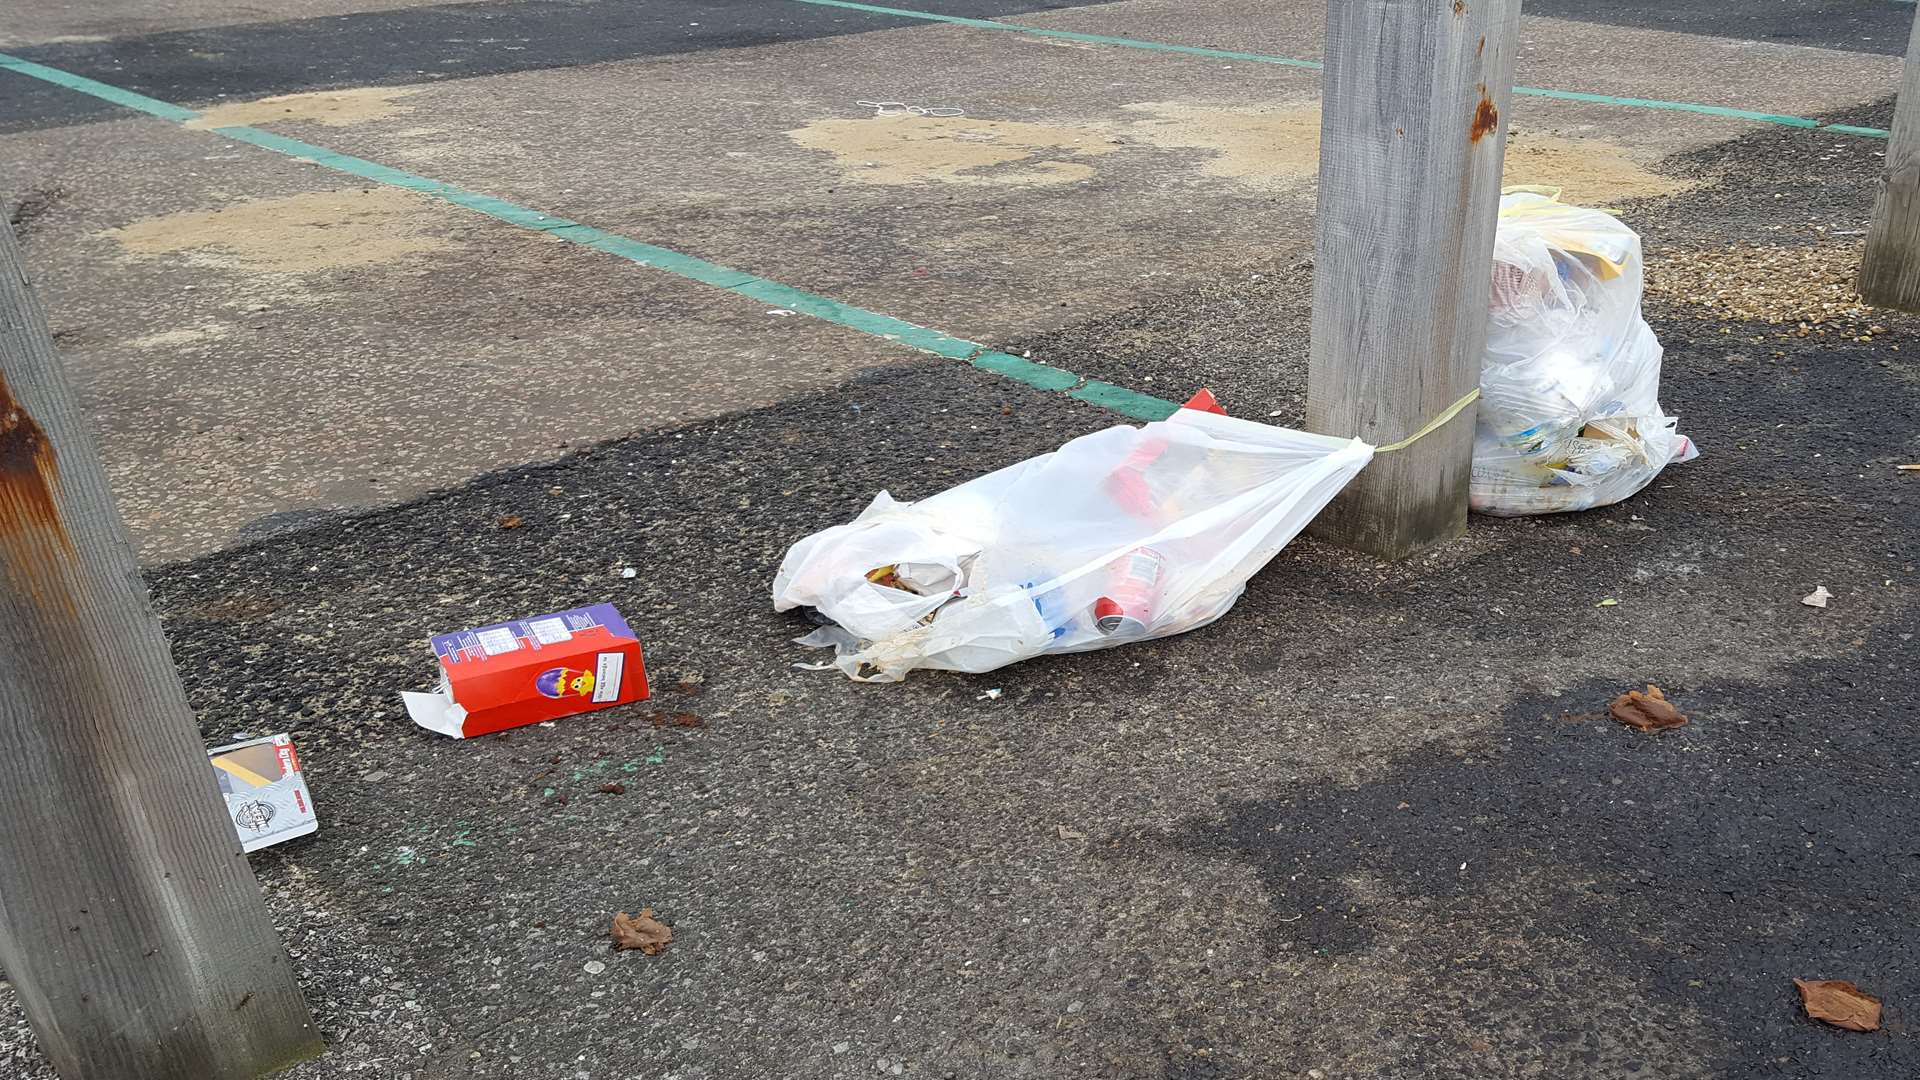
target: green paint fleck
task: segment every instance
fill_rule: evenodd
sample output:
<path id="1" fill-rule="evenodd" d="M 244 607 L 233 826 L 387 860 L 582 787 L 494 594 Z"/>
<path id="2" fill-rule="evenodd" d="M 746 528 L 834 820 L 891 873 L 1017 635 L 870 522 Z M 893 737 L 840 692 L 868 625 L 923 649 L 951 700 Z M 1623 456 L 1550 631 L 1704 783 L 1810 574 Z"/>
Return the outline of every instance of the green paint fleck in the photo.
<path id="1" fill-rule="evenodd" d="M 665 758 L 664 749 L 658 749 L 651 755 L 645 759 L 645 763 L 651 765 L 659 765 L 665 763 Z"/>
<path id="2" fill-rule="evenodd" d="M 1150 421 L 1164 421 L 1179 408 L 1172 402 L 1094 379 L 1089 379 L 1084 386 L 1069 393 L 1070 397 L 1106 408 L 1135 419 Z"/>

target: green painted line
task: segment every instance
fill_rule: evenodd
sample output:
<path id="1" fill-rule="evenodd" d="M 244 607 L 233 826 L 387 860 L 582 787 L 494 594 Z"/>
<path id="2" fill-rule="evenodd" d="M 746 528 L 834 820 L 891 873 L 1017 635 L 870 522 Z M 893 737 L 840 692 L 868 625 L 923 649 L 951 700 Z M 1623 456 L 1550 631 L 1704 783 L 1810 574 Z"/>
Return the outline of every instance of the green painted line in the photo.
<path id="1" fill-rule="evenodd" d="M 1083 386 L 1070 392 L 1068 396 L 1144 421 L 1165 420 L 1180 408 L 1172 402 L 1098 380 L 1089 379 Z"/>
<path id="2" fill-rule="evenodd" d="M 1029 35 L 1087 43 L 1108 45 L 1317 70 L 1323 67 L 1320 62 L 1259 54 L 1147 41 L 1129 38 L 1032 27 L 1019 24 L 946 15 L 916 10 L 881 6 L 842 0 L 795 0 L 801 3 L 986 29 L 1021 32 Z"/>
<path id="3" fill-rule="evenodd" d="M 1277 65 L 1310 70 L 1323 70 L 1323 63 L 1310 60 L 1035 27 L 1015 23 L 952 16 L 926 11 L 861 3 L 850 0 L 792 0 L 798 3 L 985 29 L 1015 32 L 1035 36 L 1137 49 Z M 1674 111 L 1868 137 L 1888 138 L 1887 130 L 1836 124 L 1825 124 L 1809 118 L 1705 104 L 1518 86 L 1512 88 L 1515 95 L 1618 106 Z"/>
<path id="4" fill-rule="evenodd" d="M 986 351 L 973 357 L 969 362 L 977 368 L 1005 376 L 1042 390 L 1057 391 L 1070 390 L 1081 383 L 1081 377 L 1072 372 L 1000 352 Z"/>
<path id="5" fill-rule="evenodd" d="M 214 134 L 276 152 L 340 172 L 442 199 L 517 226 L 538 231 L 555 232 L 578 225 L 566 219 L 545 214 L 502 200 L 298 140 L 247 126 L 229 126 L 211 129 Z"/>
<path id="6" fill-rule="evenodd" d="M 1890 132 L 1886 129 L 1838 124 L 1827 124 L 1822 126 L 1820 130 L 1830 132 L 1880 138 L 1890 138 Z"/>
<path id="7" fill-rule="evenodd" d="M 0 52 L 0 70 L 11 70 L 71 90 L 178 123 L 184 123 L 198 118 L 199 114 L 191 110 L 90 79 Z"/>
<path id="8" fill-rule="evenodd" d="M 1514 94 L 1561 100 L 1693 113 L 1718 117 L 1776 124 L 1800 128 L 1815 129 L 1822 127 L 1819 121 L 1806 118 L 1719 106 L 1651 99 L 1619 97 L 1610 95 L 1515 86 L 1513 90 Z"/>
<path id="9" fill-rule="evenodd" d="M 975 367 L 1044 391 L 1074 391 L 1071 396 L 1135 418 L 1162 419 L 1177 407 L 1173 403 L 1095 381 L 1086 381 L 1072 372 L 991 350 L 987 346 L 665 248 L 612 233 L 444 182 L 249 126 L 224 126 L 210 129 L 213 134 L 356 177 L 437 198 L 513 225 L 708 285 L 937 356 L 964 361 Z M 199 119 L 197 112 L 72 74 L 0 53 L 0 70 L 9 70 L 177 123 Z"/>

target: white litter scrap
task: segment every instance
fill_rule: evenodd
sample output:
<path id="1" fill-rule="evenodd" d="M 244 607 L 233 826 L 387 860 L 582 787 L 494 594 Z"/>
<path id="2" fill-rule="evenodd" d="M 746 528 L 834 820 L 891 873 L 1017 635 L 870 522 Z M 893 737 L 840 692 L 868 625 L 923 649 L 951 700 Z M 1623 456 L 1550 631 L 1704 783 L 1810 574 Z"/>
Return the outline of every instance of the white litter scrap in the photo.
<path id="1" fill-rule="evenodd" d="M 875 109 L 875 117 L 900 116 L 905 115 L 939 117 L 958 117 L 966 115 L 964 109 L 944 106 L 928 107 L 918 106 L 899 101 L 858 100 L 856 105 Z"/>
<path id="2" fill-rule="evenodd" d="M 1038 655 L 1094 650 L 1193 630 L 1224 615 L 1257 573 L 1370 461 L 1375 450 L 1363 441 L 1310 434 L 1192 409 L 1180 409 L 1166 421 L 1108 428 L 1076 439 L 1057 450 L 984 476 L 916 503 L 901 503 L 883 491 L 856 520 L 808 536 L 790 548 L 772 584 L 775 609 L 814 608 L 833 623 L 799 641 L 836 650 L 834 665 L 853 679 L 895 682 L 917 667 L 980 673 Z"/>
<path id="3" fill-rule="evenodd" d="M 1643 489 L 1667 464 L 1697 457 L 1696 449 L 1657 402 L 1663 349 L 1641 316 L 1642 266 L 1640 238 L 1632 229 L 1604 211 L 1566 205 L 1550 193 L 1516 188 L 1502 197 L 1495 241 L 1490 311 L 1470 487 L 1470 504 L 1477 512 L 1507 516 L 1573 511 L 1614 503 Z"/>

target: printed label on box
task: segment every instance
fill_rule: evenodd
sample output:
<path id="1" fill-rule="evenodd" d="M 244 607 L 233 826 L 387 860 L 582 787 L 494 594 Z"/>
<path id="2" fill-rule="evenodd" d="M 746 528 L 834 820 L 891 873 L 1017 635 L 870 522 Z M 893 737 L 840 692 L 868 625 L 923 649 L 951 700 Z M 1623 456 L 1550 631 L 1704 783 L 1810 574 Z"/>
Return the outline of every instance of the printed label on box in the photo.
<path id="1" fill-rule="evenodd" d="M 500 627 L 476 631 L 475 635 L 482 649 L 489 656 L 504 654 L 518 650 L 518 641 L 510 629 Z"/>
<path id="2" fill-rule="evenodd" d="M 317 831 L 317 817 L 290 736 L 281 734 L 216 748 L 208 752 L 243 850 L 249 852 Z"/>
<path id="3" fill-rule="evenodd" d="M 624 656 L 617 652 L 603 652 L 598 655 L 597 660 L 594 687 L 592 700 L 596 702 L 610 702 L 618 699 L 620 690 L 624 665 Z"/>

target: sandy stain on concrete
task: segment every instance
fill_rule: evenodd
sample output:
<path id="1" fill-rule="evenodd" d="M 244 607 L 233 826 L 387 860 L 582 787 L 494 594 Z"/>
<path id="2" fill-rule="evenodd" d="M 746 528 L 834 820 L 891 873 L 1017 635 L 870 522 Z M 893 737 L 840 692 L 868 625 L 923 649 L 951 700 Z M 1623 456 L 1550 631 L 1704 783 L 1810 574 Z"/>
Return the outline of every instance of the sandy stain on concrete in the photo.
<path id="1" fill-rule="evenodd" d="M 1201 106 L 1173 102 L 1127 104 L 1126 111 L 1148 115 L 1128 126 L 1128 137 L 1160 148 L 1210 150 L 1200 167 L 1203 174 L 1262 189 L 1291 188 L 1317 177 L 1321 117 L 1317 103 L 1278 110 Z M 1550 136 L 1521 131 L 1512 135 L 1507 147 L 1504 183 L 1559 186 L 1566 201 L 1591 204 L 1611 200 L 1676 194 L 1695 185 L 1694 181 L 1655 174 L 1633 158 L 1624 147 L 1605 139 Z"/>
<path id="2" fill-rule="evenodd" d="M 148 219 L 106 232 L 131 254 L 142 256 L 184 255 L 193 264 L 233 270 L 297 275 L 339 269 L 392 263 L 408 257 L 454 249 L 457 244 L 427 228 L 436 223 L 436 207 L 422 196 L 391 187 L 364 191 L 356 189 L 252 200 L 214 210 L 181 212 Z"/>
<path id="3" fill-rule="evenodd" d="M 1562 137 L 1521 131 L 1509 138 L 1503 178 L 1508 185 L 1542 185 L 1562 188 L 1562 198 L 1573 203 L 1604 205 L 1607 201 L 1679 194 L 1699 185 L 1700 181 L 1662 175 L 1648 170 L 1621 145 L 1607 139 Z"/>
<path id="4" fill-rule="evenodd" d="M 1083 160 L 1121 149 L 1104 130 L 1004 120 L 903 115 L 855 119 L 825 119 L 786 133 L 800 147 L 828 152 L 853 181 L 883 185 L 905 185 L 929 182 L 986 185 L 1040 186 L 1075 182 L 1093 177 L 1095 169 Z"/>
<path id="5" fill-rule="evenodd" d="M 1176 102 L 1147 102 L 1123 106 L 1133 120 L 1073 126 L 975 118 L 898 116 L 822 120 L 786 134 L 800 147 L 829 152 L 850 181 L 886 185 L 930 183 L 1045 185 L 1086 180 L 1096 174 L 1091 160 L 1133 146 L 1205 151 L 1196 164 L 1201 174 L 1258 190 L 1299 190 L 1317 178 L 1321 115 L 1317 103 L 1274 109 L 1196 105 Z M 1597 138 L 1572 138 L 1521 131 L 1508 140 L 1505 183 L 1561 187 L 1567 201 L 1590 204 L 1683 192 L 1697 182 L 1653 173 L 1616 142 Z"/>
<path id="6" fill-rule="evenodd" d="M 155 333 L 132 339 L 129 343 L 132 347 L 143 350 L 173 348 L 224 338 L 233 331 L 225 324 L 207 324 L 202 326 L 183 328 Z"/>
<path id="7" fill-rule="evenodd" d="M 364 87 L 273 96 L 250 101 L 225 103 L 203 110 L 198 118 L 184 124 L 189 128 L 202 129 L 243 125 L 260 125 L 292 121 L 310 122 L 329 127 L 345 127 L 369 121 L 385 119 L 411 112 L 412 106 L 398 104 L 398 99 L 421 92 L 422 87 Z"/>
<path id="8" fill-rule="evenodd" d="M 1161 148 L 1212 151 L 1198 166 L 1203 174 L 1256 186 L 1297 186 L 1299 181 L 1317 177 L 1320 116 L 1317 105 L 1274 110 L 1196 106 L 1173 102 L 1128 104 L 1125 111 L 1147 116 L 1128 125 L 1129 140 Z"/>

